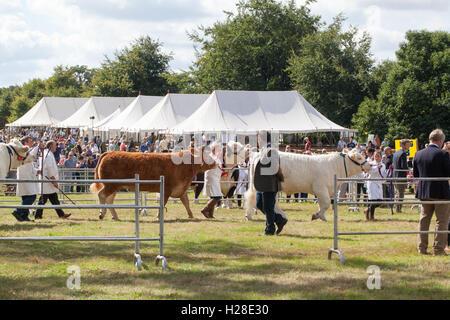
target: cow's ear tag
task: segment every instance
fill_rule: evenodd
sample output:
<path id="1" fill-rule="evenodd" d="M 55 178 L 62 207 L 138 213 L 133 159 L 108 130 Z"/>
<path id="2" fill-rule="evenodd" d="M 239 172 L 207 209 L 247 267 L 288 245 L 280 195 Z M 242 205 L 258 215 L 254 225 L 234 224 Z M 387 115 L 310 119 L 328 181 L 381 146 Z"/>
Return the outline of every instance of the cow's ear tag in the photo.
<path id="1" fill-rule="evenodd" d="M 18 161 L 22 161 L 23 159 L 23 157 L 19 156 L 18 155 L 18 159 L 17 157 Z"/>

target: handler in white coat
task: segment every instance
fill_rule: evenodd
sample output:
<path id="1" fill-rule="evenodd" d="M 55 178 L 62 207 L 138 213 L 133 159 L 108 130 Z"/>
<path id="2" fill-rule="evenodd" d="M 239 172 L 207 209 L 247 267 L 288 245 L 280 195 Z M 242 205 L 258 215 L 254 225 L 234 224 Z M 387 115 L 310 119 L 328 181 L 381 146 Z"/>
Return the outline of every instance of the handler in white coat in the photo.
<path id="1" fill-rule="evenodd" d="M 386 174 L 385 166 L 382 160 L 382 156 L 381 151 L 376 151 L 374 155 L 374 160 L 370 163 L 372 167 L 368 173 L 368 178 L 385 178 Z M 367 185 L 369 202 L 374 201 L 381 201 L 383 197 L 383 188 L 382 190 L 383 181 L 372 181 L 368 180 Z M 379 206 L 379 204 L 370 204 L 368 208 L 365 210 L 366 220 L 374 220 L 375 208 Z"/>
<path id="2" fill-rule="evenodd" d="M 37 183 L 18 183 L 16 189 L 16 195 L 22 197 L 21 205 L 32 205 L 36 199 L 38 191 Z M 35 167 L 33 162 L 29 162 L 17 168 L 17 179 L 36 180 L 37 175 L 37 171 Z M 28 217 L 29 213 L 29 209 L 16 209 L 12 214 L 19 222 L 30 221 Z M 28 136 L 20 140 L 23 145 L 28 147 L 31 149 L 33 145 L 32 137 Z M 35 158 L 36 160 L 39 149 L 40 148 L 37 146 L 31 150 L 29 156 Z"/>
<path id="3" fill-rule="evenodd" d="M 206 193 L 211 199 L 207 204 L 201 211 L 203 215 L 207 218 L 214 218 L 213 214 L 216 206 L 222 198 L 221 185 L 220 183 L 221 179 L 223 163 L 222 148 L 219 142 L 214 142 L 211 146 L 211 158 L 216 162 L 217 166 L 215 169 L 207 170 L 204 177 L 205 185 L 204 189 Z"/>
<path id="4" fill-rule="evenodd" d="M 38 173 L 42 173 L 43 179 L 57 180 L 59 178 L 57 165 L 53 154 L 56 150 L 56 142 L 52 140 L 47 142 L 46 148 L 43 153 L 44 159 L 40 158 L 39 163 L 40 167 Z M 54 205 L 59 205 L 60 203 L 57 194 L 59 190 L 58 187 L 58 183 L 42 183 L 41 190 L 41 195 L 38 204 L 43 205 L 49 200 Z M 59 217 L 64 219 L 69 217 L 71 213 L 65 214 L 62 209 L 55 209 Z M 38 209 L 35 215 L 35 219 L 42 219 L 43 209 Z M 43 162 L 43 168 L 41 167 Z"/>

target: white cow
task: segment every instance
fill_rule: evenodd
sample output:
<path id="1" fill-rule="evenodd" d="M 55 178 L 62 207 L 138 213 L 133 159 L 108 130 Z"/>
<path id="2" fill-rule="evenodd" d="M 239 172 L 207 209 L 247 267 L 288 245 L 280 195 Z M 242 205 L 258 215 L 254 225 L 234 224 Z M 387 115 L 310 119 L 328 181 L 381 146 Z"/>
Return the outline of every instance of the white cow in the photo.
<path id="1" fill-rule="evenodd" d="M 29 155 L 29 151 L 28 147 L 24 146 L 18 139 L 12 139 L 9 144 L 0 143 L 0 177 L 5 178 L 10 170 L 15 169 L 22 165 L 33 161 L 33 157 Z"/>
<path id="2" fill-rule="evenodd" d="M 326 221 L 325 212 L 330 206 L 334 188 L 334 174 L 339 178 L 351 177 L 363 171 L 367 172 L 371 166 L 355 148 L 347 154 L 335 153 L 320 155 L 306 155 L 282 152 L 279 152 L 281 168 L 284 176 L 284 182 L 282 182 L 282 191 L 288 194 L 292 194 L 300 192 L 314 194 L 318 197 L 319 211 L 312 216 L 312 220 L 319 219 Z M 253 160 L 250 168 L 249 187 L 245 195 L 245 200 L 246 218 L 251 221 L 253 212 L 256 205 L 256 191 L 254 187 L 253 179 L 255 167 L 255 163 L 259 160 L 260 153 L 253 154 Z M 277 202 L 274 211 L 284 214 Z"/>

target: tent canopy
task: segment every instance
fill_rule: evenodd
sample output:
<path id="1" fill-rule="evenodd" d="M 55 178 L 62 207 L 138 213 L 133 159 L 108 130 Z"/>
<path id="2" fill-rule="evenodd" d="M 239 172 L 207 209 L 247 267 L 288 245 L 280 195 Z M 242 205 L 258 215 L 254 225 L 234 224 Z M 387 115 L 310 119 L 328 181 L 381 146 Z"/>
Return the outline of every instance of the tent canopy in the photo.
<path id="1" fill-rule="evenodd" d="M 116 111 L 119 107 L 124 108 L 130 104 L 135 98 L 121 97 L 91 97 L 79 110 L 74 113 L 68 118 L 57 125 L 58 127 L 67 128 L 76 128 L 96 126 L 96 125 Z M 94 119 L 89 119 L 94 116 Z"/>
<path id="2" fill-rule="evenodd" d="M 333 132 L 354 131 L 335 124 L 320 113 L 296 91 L 228 91 L 216 90 L 188 119 L 168 130 L 173 133 L 222 132 L 244 134 L 254 134 L 261 130 L 274 131 L 285 133 Z"/>
<path id="3" fill-rule="evenodd" d="M 136 123 L 130 127 L 129 126 L 130 131 L 157 131 L 170 129 L 187 118 L 199 108 L 206 99 L 211 95 L 205 94 L 175 94 L 169 93 L 160 101 Z"/>
<path id="4" fill-rule="evenodd" d="M 121 130 L 126 131 L 133 127 L 134 124 L 143 118 L 144 115 L 148 112 L 159 102 L 163 99 L 163 97 L 157 96 L 146 96 L 140 95 L 135 98 L 133 102 L 131 103 L 121 112 L 108 121 L 103 123 L 98 129 L 102 131 L 116 130 L 121 131 Z"/>
<path id="5" fill-rule="evenodd" d="M 38 127 L 42 126 L 49 127 L 54 126 L 69 117 L 82 107 L 81 106 L 90 98 L 79 98 L 57 97 L 44 97 L 19 119 L 7 125 L 13 127 Z"/>

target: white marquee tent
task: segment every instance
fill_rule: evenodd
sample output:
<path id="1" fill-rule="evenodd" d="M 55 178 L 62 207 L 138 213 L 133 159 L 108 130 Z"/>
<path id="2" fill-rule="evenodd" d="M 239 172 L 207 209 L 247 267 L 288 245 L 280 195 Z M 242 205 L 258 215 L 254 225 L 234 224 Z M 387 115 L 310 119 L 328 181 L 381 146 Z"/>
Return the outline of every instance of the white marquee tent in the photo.
<path id="1" fill-rule="evenodd" d="M 111 130 L 118 131 L 127 131 L 132 128 L 135 123 L 142 119 L 144 115 L 152 109 L 157 103 L 161 101 L 164 97 L 156 96 L 146 96 L 140 95 L 135 98 L 133 102 L 126 107 L 125 109 L 121 108 L 122 112 L 118 113 L 108 121 L 103 122 L 103 124 L 98 126 L 97 130 L 103 131 L 107 131 Z"/>
<path id="2" fill-rule="evenodd" d="M 169 93 L 158 103 L 137 122 L 132 126 L 128 129 L 135 132 L 140 131 L 158 131 L 170 129 L 186 119 L 205 102 L 210 95 L 206 94 L 175 94 Z"/>
<path id="3" fill-rule="evenodd" d="M 194 133 L 198 132 L 213 133 L 220 132 L 225 133 L 254 134 L 261 130 L 276 131 L 283 133 L 335 132 L 346 132 L 355 130 L 345 128 L 334 123 L 321 114 L 296 91 L 228 91 L 216 90 L 209 97 L 188 119 L 168 130 L 174 133 Z"/>
<path id="4" fill-rule="evenodd" d="M 136 98 L 130 97 L 91 97 L 81 108 L 64 121 L 60 122 L 57 126 L 63 128 L 88 128 L 96 125 L 115 112 L 119 108 L 125 108 Z M 93 120 L 89 119 L 94 116 Z"/>
<path id="5" fill-rule="evenodd" d="M 83 106 L 82 105 L 87 102 L 89 98 L 79 98 L 57 97 L 44 97 L 19 119 L 7 125 L 13 127 L 49 127 L 54 126 L 72 115 Z"/>

